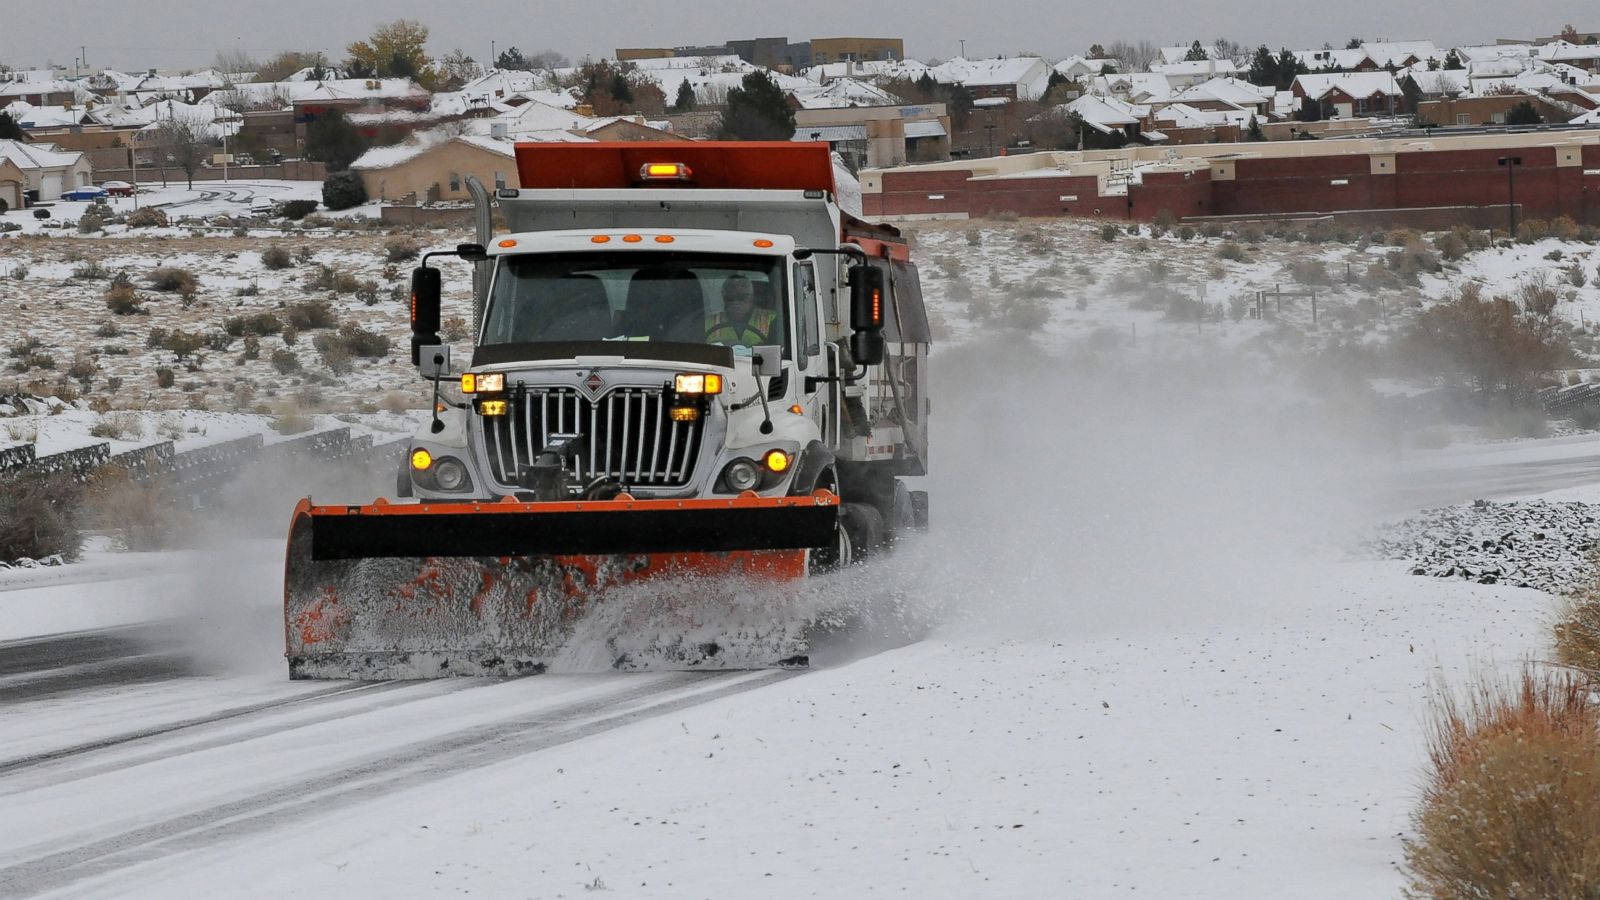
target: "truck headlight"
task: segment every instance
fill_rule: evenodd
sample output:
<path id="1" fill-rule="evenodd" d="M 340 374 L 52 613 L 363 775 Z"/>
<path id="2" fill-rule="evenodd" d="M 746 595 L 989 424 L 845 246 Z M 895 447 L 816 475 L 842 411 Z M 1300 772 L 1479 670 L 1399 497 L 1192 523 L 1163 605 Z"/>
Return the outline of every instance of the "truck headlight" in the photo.
<path id="1" fill-rule="evenodd" d="M 462 489 L 468 482 L 467 473 L 464 465 L 457 459 L 447 457 L 439 460 L 433 470 L 433 477 L 439 489 L 445 491 L 454 491 Z"/>
<path id="2" fill-rule="evenodd" d="M 722 376 L 718 374 L 708 374 L 691 373 L 687 374 L 677 374 L 674 379 L 674 391 L 681 395 L 713 395 L 722 393 Z"/>
<path id="3" fill-rule="evenodd" d="M 761 474 L 759 469 L 755 463 L 748 459 L 737 459 L 727 465 L 723 472 L 723 479 L 728 486 L 735 491 L 740 492 L 754 489 L 760 481 Z"/>
<path id="4" fill-rule="evenodd" d="M 461 391 L 466 394 L 477 393 L 496 393 L 505 390 L 505 373 L 476 373 L 468 372 L 461 375 Z"/>

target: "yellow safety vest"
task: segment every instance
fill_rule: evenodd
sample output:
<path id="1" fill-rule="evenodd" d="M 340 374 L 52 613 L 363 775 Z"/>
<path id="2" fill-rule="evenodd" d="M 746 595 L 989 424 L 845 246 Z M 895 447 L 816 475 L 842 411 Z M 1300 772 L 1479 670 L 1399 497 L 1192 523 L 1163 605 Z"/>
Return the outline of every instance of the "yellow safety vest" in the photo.
<path id="1" fill-rule="evenodd" d="M 776 320 L 776 313 L 772 310 L 754 309 L 747 323 L 741 329 L 727 320 L 722 312 L 706 318 L 707 342 L 728 345 L 756 346 L 770 340 L 772 328 Z"/>

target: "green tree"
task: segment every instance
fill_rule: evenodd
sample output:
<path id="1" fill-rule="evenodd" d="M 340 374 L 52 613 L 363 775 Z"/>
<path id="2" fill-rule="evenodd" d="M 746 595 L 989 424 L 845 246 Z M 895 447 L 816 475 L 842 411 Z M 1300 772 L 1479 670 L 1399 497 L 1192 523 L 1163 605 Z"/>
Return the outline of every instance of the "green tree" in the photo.
<path id="1" fill-rule="evenodd" d="M 695 108 L 696 100 L 696 95 L 688 79 L 684 78 L 679 85 L 672 108 L 674 112 L 686 112 L 691 111 Z"/>
<path id="2" fill-rule="evenodd" d="M 323 203 L 327 209 L 336 211 L 352 208 L 366 202 L 367 198 L 364 183 L 358 174 L 350 171 L 340 171 L 329 175 L 325 181 L 322 189 Z"/>
<path id="3" fill-rule="evenodd" d="M 1264 141 L 1265 138 L 1256 116 L 1252 115 L 1248 121 L 1246 136 L 1246 141 Z"/>
<path id="4" fill-rule="evenodd" d="M 1525 100 L 1514 105 L 1507 112 L 1505 118 L 1505 124 L 1509 126 L 1534 125 L 1543 123 L 1543 118 L 1531 102 Z"/>
<path id="5" fill-rule="evenodd" d="M 1278 59 L 1264 44 L 1256 49 L 1248 70 L 1247 79 L 1250 83 L 1260 86 L 1271 86 L 1276 87 L 1279 83 Z"/>
<path id="6" fill-rule="evenodd" d="M 728 92 L 722 127 L 721 138 L 725 140 L 774 140 L 785 141 L 791 139 L 795 130 L 794 111 L 789 105 L 785 94 L 764 70 L 756 70 L 745 75 L 740 86 L 731 88 Z"/>
<path id="7" fill-rule="evenodd" d="M 1106 52 L 1102 44 L 1094 43 L 1089 48 L 1088 53 L 1088 57 L 1092 59 L 1104 59 Z"/>
<path id="8" fill-rule="evenodd" d="M 532 71 L 532 66 L 517 47 L 513 46 L 501 52 L 495 61 L 495 67 L 502 70 L 513 71 Z"/>
<path id="9" fill-rule="evenodd" d="M 1444 60 L 1443 68 L 1447 70 L 1460 70 L 1465 68 L 1463 62 L 1455 49 L 1451 49 L 1447 54 Z"/>
<path id="10" fill-rule="evenodd" d="M 1344 49 L 1349 50 L 1359 50 L 1365 42 L 1361 37 L 1352 37 L 1347 42 Z"/>
<path id="11" fill-rule="evenodd" d="M 425 46 L 429 32 L 428 28 L 415 20 L 400 19 L 393 22 L 379 26 L 368 40 L 354 42 L 347 47 L 348 58 L 347 67 L 355 77 L 401 77 L 412 78 L 431 90 L 439 83 L 439 76 L 425 50 Z"/>
<path id="12" fill-rule="evenodd" d="M 331 172 L 344 171 L 369 147 L 367 141 L 347 119 L 339 108 L 333 106 L 321 114 L 308 126 L 305 144 L 305 152 L 308 159 L 326 163 Z"/>
<path id="13" fill-rule="evenodd" d="M 1184 61 L 1204 61 L 1210 58 L 1199 40 L 1194 40 L 1184 57 Z"/>
<path id="14" fill-rule="evenodd" d="M 1308 73 L 1308 69 L 1292 51 L 1285 48 L 1280 50 L 1277 61 L 1278 65 L 1278 78 L 1276 85 L 1281 90 L 1289 90 L 1297 76 Z"/>
<path id="15" fill-rule="evenodd" d="M 7 113 L 0 111 L 0 139 L 16 140 L 20 141 L 26 139 L 19 123 Z"/>

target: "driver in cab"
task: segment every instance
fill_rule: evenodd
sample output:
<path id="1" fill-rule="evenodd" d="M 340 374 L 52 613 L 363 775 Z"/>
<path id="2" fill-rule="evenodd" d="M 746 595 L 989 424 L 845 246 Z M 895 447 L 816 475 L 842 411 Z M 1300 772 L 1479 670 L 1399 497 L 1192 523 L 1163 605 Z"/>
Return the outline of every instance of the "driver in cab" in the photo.
<path id="1" fill-rule="evenodd" d="M 706 321 L 706 342 L 730 346 L 756 347 L 769 341 L 776 319 L 776 312 L 769 309 L 756 309 L 754 301 L 755 294 L 754 285 L 750 279 L 742 275 L 728 277 L 723 286 L 723 311 L 708 317 Z"/>

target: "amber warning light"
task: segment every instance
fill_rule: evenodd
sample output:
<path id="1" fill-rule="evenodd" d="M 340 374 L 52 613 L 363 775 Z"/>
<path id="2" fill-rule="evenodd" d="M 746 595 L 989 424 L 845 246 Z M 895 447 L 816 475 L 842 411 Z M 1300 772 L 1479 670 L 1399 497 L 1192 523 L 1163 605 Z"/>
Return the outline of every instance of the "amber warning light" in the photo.
<path id="1" fill-rule="evenodd" d="M 651 181 L 689 181 L 692 177 L 692 173 L 689 167 L 682 163 L 648 163 L 642 166 L 640 176 L 642 180 Z"/>

